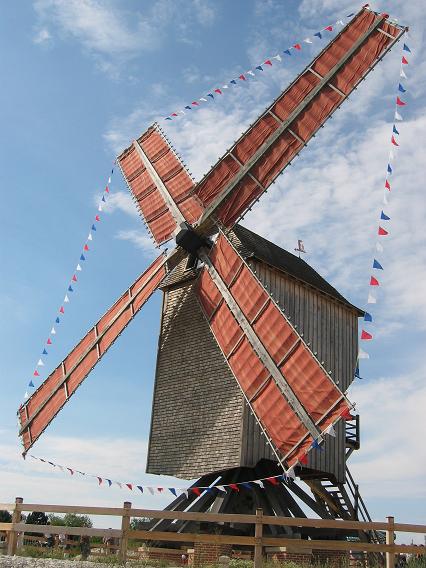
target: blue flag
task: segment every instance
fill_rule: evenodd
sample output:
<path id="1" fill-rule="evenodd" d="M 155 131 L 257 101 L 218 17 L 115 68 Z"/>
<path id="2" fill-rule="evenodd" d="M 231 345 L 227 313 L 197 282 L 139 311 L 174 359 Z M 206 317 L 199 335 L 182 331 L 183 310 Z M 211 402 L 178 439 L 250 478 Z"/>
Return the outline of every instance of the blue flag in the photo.
<path id="1" fill-rule="evenodd" d="M 95 231 L 97 230 L 94 224 L 93 223 L 91 228 L 94 232 Z"/>
<path id="2" fill-rule="evenodd" d="M 403 93 L 407 92 L 406 91 L 406 90 L 401 83 L 399 83 L 398 90 Z"/>
<path id="3" fill-rule="evenodd" d="M 383 268 L 381 264 L 375 259 L 374 258 L 373 264 L 373 268 L 383 270 Z"/>
<path id="4" fill-rule="evenodd" d="M 58 316 L 55 321 L 58 325 L 60 323 L 60 319 Z"/>
<path id="5" fill-rule="evenodd" d="M 185 109 L 192 110 L 191 106 L 185 106 Z"/>
<path id="6" fill-rule="evenodd" d="M 263 71 L 263 67 L 260 65 L 255 67 L 257 68 L 255 69 L 261 70 L 259 71 Z"/>
<path id="7" fill-rule="evenodd" d="M 311 445 L 311 448 L 315 448 L 317 449 L 322 450 L 322 448 L 318 442 L 317 440 L 314 440 Z"/>
<path id="8" fill-rule="evenodd" d="M 166 117 L 165 120 L 171 120 L 171 117 Z"/>
<path id="9" fill-rule="evenodd" d="M 282 52 L 288 55 L 291 56 L 291 53 L 289 49 L 287 49 Z"/>
<path id="10" fill-rule="evenodd" d="M 30 387 L 34 387 L 34 384 L 32 380 L 31 379 L 28 385 Z"/>
<path id="11" fill-rule="evenodd" d="M 236 80 L 231 80 L 230 83 L 236 85 Z"/>
<path id="12" fill-rule="evenodd" d="M 391 166 L 389 163 L 387 167 L 387 172 L 390 174 L 392 174 L 393 171 Z"/>
<path id="13" fill-rule="evenodd" d="M 382 211 L 381 214 L 380 219 L 385 220 L 390 220 L 390 217 L 388 216 Z"/>
<path id="14" fill-rule="evenodd" d="M 322 39 L 322 35 L 321 32 L 318 32 L 313 35 L 316 36 L 320 39 Z"/>
<path id="15" fill-rule="evenodd" d="M 106 200 L 105 201 L 105 196 L 102 196 L 102 201 L 105 202 Z"/>
<path id="16" fill-rule="evenodd" d="M 408 48 L 407 44 L 404 43 L 403 50 L 408 52 L 411 53 L 411 51 L 409 47 Z"/>
<path id="17" fill-rule="evenodd" d="M 373 321 L 372 316 L 372 315 L 367 312 L 365 312 L 364 315 L 364 321 L 367 322 L 371 322 Z"/>
<path id="18" fill-rule="evenodd" d="M 169 488 L 169 490 L 174 496 L 178 496 L 177 495 L 175 488 Z"/>
<path id="19" fill-rule="evenodd" d="M 46 349 L 43 349 L 42 355 L 43 354 L 44 355 L 48 355 L 48 353 Z"/>
<path id="20" fill-rule="evenodd" d="M 354 16 L 355 13 L 351 13 L 349 14 L 345 17 L 349 18 L 353 16 Z"/>
<path id="21" fill-rule="evenodd" d="M 143 487 L 138 485 L 137 484 L 137 488 L 143 493 Z"/>
<path id="22" fill-rule="evenodd" d="M 71 285 L 69 285 L 68 290 L 69 292 L 73 292 L 73 289 Z"/>
<path id="23" fill-rule="evenodd" d="M 206 95 L 210 97 L 213 99 L 214 99 L 214 95 L 212 93 L 210 93 L 208 94 Z"/>
<path id="24" fill-rule="evenodd" d="M 80 259 L 81 261 L 85 261 L 85 256 L 82 254 L 81 253 Z"/>
<path id="25" fill-rule="evenodd" d="M 251 489 L 252 487 L 250 483 L 248 482 L 242 482 L 241 485 L 247 489 Z"/>
<path id="26" fill-rule="evenodd" d="M 395 125 L 393 125 L 393 133 L 395 133 L 395 134 L 399 135 L 399 131 L 397 130 Z"/>

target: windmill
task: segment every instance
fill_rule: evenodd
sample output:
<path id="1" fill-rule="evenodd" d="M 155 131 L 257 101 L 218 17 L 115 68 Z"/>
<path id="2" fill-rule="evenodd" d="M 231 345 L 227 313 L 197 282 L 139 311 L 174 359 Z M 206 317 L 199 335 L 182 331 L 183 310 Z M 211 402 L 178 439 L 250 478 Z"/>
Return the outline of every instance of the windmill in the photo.
<path id="1" fill-rule="evenodd" d="M 365 6 L 263 113 L 198 183 L 194 182 L 157 123 L 153 125 L 116 158 L 149 233 L 158 246 L 174 238 L 175 250 L 160 255 L 134 282 L 19 409 L 20 432 L 26 453 L 157 288 L 164 292 L 147 468 L 148 472 L 188 478 L 200 477 L 196 487 L 215 487 L 201 495 L 180 496 L 167 508 L 243 512 L 262 506 L 267 513 L 304 517 L 300 501 L 322 518 L 370 519 L 345 461 L 359 445 L 359 423 L 345 394 L 354 376 L 357 357 L 357 318 L 363 314 L 302 260 L 237 224 L 240 220 L 379 61 L 401 37 L 405 30 Z M 217 487 L 276 475 L 287 471 L 287 483 L 252 487 L 250 491 L 221 492 Z M 316 536 L 318 528 L 270 528 L 273 535 L 282 530 Z M 164 520 L 154 524 L 158 530 L 186 530 L 185 525 Z M 306 483 L 306 491 L 293 480 L 295 473 Z M 373 532 L 363 538 L 378 538 Z"/>

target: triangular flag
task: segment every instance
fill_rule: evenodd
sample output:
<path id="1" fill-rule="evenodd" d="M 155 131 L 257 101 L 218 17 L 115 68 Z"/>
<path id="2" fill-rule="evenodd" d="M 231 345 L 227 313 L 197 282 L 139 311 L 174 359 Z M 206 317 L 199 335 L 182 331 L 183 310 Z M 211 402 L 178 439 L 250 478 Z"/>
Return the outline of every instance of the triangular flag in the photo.
<path id="1" fill-rule="evenodd" d="M 101 203 L 98 207 L 98 211 L 101 212 L 103 211 L 102 205 Z"/>
<path id="2" fill-rule="evenodd" d="M 270 477 L 266 478 L 267 481 L 273 485 L 279 485 L 279 482 L 275 476 Z"/>
<path id="3" fill-rule="evenodd" d="M 386 192 L 384 192 L 383 197 L 383 201 L 384 205 L 388 205 L 389 201 L 388 203 L 388 194 L 387 196 Z"/>
<path id="4" fill-rule="evenodd" d="M 408 64 L 408 60 L 403 56 L 401 61 L 403 65 L 404 64 Z"/>
<path id="5" fill-rule="evenodd" d="M 343 20 L 339 20 L 335 23 L 341 25 L 343 26 L 344 24 Z"/>
<path id="6" fill-rule="evenodd" d="M 251 482 L 241 482 L 241 484 L 244 488 L 248 489 L 252 489 L 252 487 L 250 483 Z"/>
<path id="7" fill-rule="evenodd" d="M 273 57 L 273 58 L 280 62 L 282 61 L 282 59 L 280 55 L 278 54 L 274 56 Z"/>
<path id="8" fill-rule="evenodd" d="M 215 92 L 219 94 L 222 94 L 222 91 L 221 90 L 217 88 L 218 89 L 214 89 L 214 93 Z"/>
<path id="9" fill-rule="evenodd" d="M 64 308 L 62 305 L 59 311 L 60 313 L 64 314 Z"/>
<path id="10" fill-rule="evenodd" d="M 393 125 L 393 133 L 395 133 L 395 134 L 399 135 L 399 131 L 397 130 L 395 125 Z"/>
<path id="11" fill-rule="evenodd" d="M 128 490 L 133 490 L 133 485 L 131 483 L 126 483 L 125 485 L 130 489 Z"/>
<path id="12" fill-rule="evenodd" d="M 378 235 L 383 236 L 384 236 L 388 235 L 388 231 L 387 231 L 381 227 L 379 225 L 378 231 Z"/>
<path id="13" fill-rule="evenodd" d="M 208 94 L 206 95 L 210 97 L 213 99 L 214 99 L 214 95 L 212 93 L 210 93 Z"/>
<path id="14" fill-rule="evenodd" d="M 137 488 L 141 491 L 142 494 L 143 492 L 143 487 L 138 485 L 137 484 Z"/>
<path id="15" fill-rule="evenodd" d="M 29 393 L 26 391 L 24 394 L 24 398 L 27 399 L 29 398 Z"/>
<path id="16" fill-rule="evenodd" d="M 300 457 L 298 457 L 298 461 L 303 465 L 306 465 L 308 462 L 308 457 L 307 452 Z"/>
<path id="17" fill-rule="evenodd" d="M 177 497 L 177 494 L 175 488 L 168 488 L 171 493 L 176 497 Z"/>
<path id="18" fill-rule="evenodd" d="M 73 292 L 73 289 L 71 285 L 69 285 L 68 290 L 69 292 Z"/>
<path id="19" fill-rule="evenodd" d="M 333 437 L 336 437 L 336 433 L 333 424 L 330 424 L 326 429 L 324 432 L 324 433 L 329 435 Z"/>
<path id="20" fill-rule="evenodd" d="M 349 18 L 355 15 L 355 13 L 351 13 L 346 16 L 348 18 Z"/>
<path id="21" fill-rule="evenodd" d="M 373 268 L 376 269 L 383 270 L 383 268 L 381 264 L 375 259 L 373 261 Z"/>
<path id="22" fill-rule="evenodd" d="M 58 316 L 55 321 L 55 323 L 59 324 L 60 323 L 60 319 Z"/>
<path id="23" fill-rule="evenodd" d="M 369 354 L 361 349 L 359 349 L 358 355 L 358 359 L 369 359 Z"/>
<path id="24" fill-rule="evenodd" d="M 206 98 L 202 97 L 199 99 L 199 100 L 203 102 L 208 102 Z"/>
<path id="25" fill-rule="evenodd" d="M 240 490 L 237 484 L 231 483 L 233 484 L 229 484 L 229 487 L 234 490 L 234 491 L 239 492 Z"/>
<path id="26" fill-rule="evenodd" d="M 407 44 L 404 43 L 403 48 L 403 50 L 408 52 L 411 53 L 411 51 L 409 47 L 408 48 Z"/>
<path id="27" fill-rule="evenodd" d="M 379 286 L 379 281 L 373 276 L 371 276 L 370 279 L 370 286 Z"/>
<path id="28" fill-rule="evenodd" d="M 44 355 L 48 355 L 48 353 L 46 349 L 43 349 L 43 350 L 42 354 Z M 54 330 L 54 328 L 52 328 L 51 333 L 56 333 Z"/>
<path id="29" fill-rule="evenodd" d="M 401 83 L 399 83 L 398 88 L 399 91 L 403 93 L 407 92 L 406 91 L 406 90 Z"/>
<path id="30" fill-rule="evenodd" d="M 295 470 L 294 466 L 291 466 L 286 472 L 286 476 L 291 479 L 296 479 Z"/>
<path id="31" fill-rule="evenodd" d="M 87 239 L 90 241 L 94 240 L 93 239 L 92 235 L 93 234 L 89 233 Z"/>
<path id="32" fill-rule="evenodd" d="M 75 274 L 74 274 L 72 278 L 72 281 L 77 282 L 77 278 Z"/>
<path id="33" fill-rule="evenodd" d="M 40 358 L 37 364 L 37 366 L 44 366 L 44 364 L 41 358 Z"/>
<path id="34" fill-rule="evenodd" d="M 391 143 L 395 146 L 399 146 L 399 145 L 396 141 L 393 135 L 392 135 L 391 139 Z"/>
<path id="35" fill-rule="evenodd" d="M 254 483 L 263 489 L 264 489 L 264 485 L 262 481 L 260 480 L 256 480 L 252 482 Z"/>
<path id="36" fill-rule="evenodd" d="M 395 112 L 395 116 L 394 114 L 395 120 L 402 121 L 403 121 L 403 117 L 396 111 Z"/>
<path id="37" fill-rule="evenodd" d="M 322 39 L 322 35 L 321 32 L 318 32 L 313 35 L 317 37 L 320 39 Z"/>
<path id="38" fill-rule="evenodd" d="M 84 248 L 85 251 L 89 251 L 89 248 L 87 244 L 86 245 L 85 243 Z"/>
<path id="39" fill-rule="evenodd" d="M 191 106 L 185 106 L 185 109 L 192 110 Z"/>
<path id="40" fill-rule="evenodd" d="M 52 342 L 50 338 L 47 339 L 47 344 L 50 345 L 52 344 Z"/>
<path id="41" fill-rule="evenodd" d="M 402 78 L 403 78 L 407 79 L 407 77 L 403 69 L 401 67 L 400 76 Z"/>
<path id="42" fill-rule="evenodd" d="M 305 43 L 312 44 L 312 40 L 309 38 L 306 38 L 303 40 Z"/>
<path id="43" fill-rule="evenodd" d="M 109 176 L 108 180 L 108 184 L 112 183 L 111 182 L 111 176 Z"/>
<path id="44" fill-rule="evenodd" d="M 236 85 L 236 79 L 235 81 L 234 79 L 230 81 L 230 84 L 232 84 Z"/>
<path id="45" fill-rule="evenodd" d="M 163 487 L 157 487 L 157 491 L 160 493 L 162 493 L 164 489 Z"/>
<path id="46" fill-rule="evenodd" d="M 385 183 L 385 188 L 389 190 L 390 192 L 391 188 L 390 184 L 388 180 L 386 180 Z"/>
<path id="47" fill-rule="evenodd" d="M 154 489 L 151 487 L 147 487 L 148 491 L 152 494 L 150 495 L 154 495 Z"/>
<path id="48" fill-rule="evenodd" d="M 34 384 L 32 380 L 31 379 L 28 385 L 29 387 L 33 388 L 34 386 Z"/>
<path id="49" fill-rule="evenodd" d="M 293 45 L 294 48 L 298 50 L 301 50 L 301 45 L 298 43 L 297 43 Z"/>
<path id="50" fill-rule="evenodd" d="M 264 61 L 264 64 L 267 65 L 272 66 L 272 64 L 271 60 L 268 59 Z"/>
<path id="51" fill-rule="evenodd" d="M 328 27 L 324 28 L 326 31 L 330 31 L 330 33 L 333 29 L 334 28 L 330 25 L 331 26 L 326 26 Z"/>
<path id="52" fill-rule="evenodd" d="M 82 269 L 80 265 L 81 264 L 77 264 L 76 271 L 81 271 Z"/>
<path id="53" fill-rule="evenodd" d="M 387 172 L 388 174 L 392 174 L 393 172 L 391 165 L 392 164 L 388 164 L 387 168 Z"/>
<path id="54" fill-rule="evenodd" d="M 197 101 L 193 101 L 192 104 L 194 106 L 199 106 L 199 103 Z"/>
<path id="55" fill-rule="evenodd" d="M 370 313 L 366 312 L 364 312 L 364 321 L 367 322 L 371 322 L 373 321 L 372 316 Z"/>
<path id="56" fill-rule="evenodd" d="M 399 106 L 406 106 L 406 103 L 405 102 L 401 100 L 399 96 L 397 96 L 396 103 Z"/>
<path id="57" fill-rule="evenodd" d="M 101 201 L 106 202 L 105 196 L 103 194 Z"/>
<path id="58" fill-rule="evenodd" d="M 260 71 L 263 71 L 263 67 L 261 65 L 254 67 Z"/>
<path id="59" fill-rule="evenodd" d="M 191 490 L 191 491 L 198 496 L 202 495 L 201 494 L 201 492 L 199 488 L 197 487 L 193 487 L 189 489 Z"/>
<path id="60" fill-rule="evenodd" d="M 382 211 L 381 214 L 380 219 L 385 220 L 390 220 L 390 217 L 387 215 Z"/>
<path id="61" fill-rule="evenodd" d="M 173 120 L 169 117 L 166 117 L 165 120 Z"/>
<path id="62" fill-rule="evenodd" d="M 247 71 L 247 75 L 248 74 L 252 76 L 255 76 L 255 74 L 252 70 L 248 70 L 250 71 Z"/>
<path id="63" fill-rule="evenodd" d="M 317 440 L 313 440 L 313 441 L 310 447 L 315 449 L 319 449 L 319 450 L 323 451 L 323 449 L 320 445 Z"/>
<path id="64" fill-rule="evenodd" d="M 99 222 L 100 221 L 100 217 L 101 216 L 97 215 L 95 216 L 95 220 Z"/>
<path id="65" fill-rule="evenodd" d="M 122 489 L 122 484 L 119 482 L 115 481 L 114 483 L 121 489 Z"/>
<path id="66" fill-rule="evenodd" d="M 66 469 L 70 472 L 71 475 L 74 475 L 74 470 L 70 469 L 72 468 L 67 467 Z"/>
<path id="67" fill-rule="evenodd" d="M 81 261 L 85 261 L 86 260 L 84 255 L 82 254 L 81 253 L 80 259 Z"/>
<path id="68" fill-rule="evenodd" d="M 64 299 L 64 303 L 69 303 L 69 299 L 67 295 L 65 295 Z"/>
<path id="69" fill-rule="evenodd" d="M 111 487 L 112 483 L 113 482 L 109 479 L 106 479 L 106 480 L 108 483 L 109 487 Z"/>
<path id="70" fill-rule="evenodd" d="M 349 408 L 345 408 L 340 415 L 340 416 L 346 420 L 353 420 L 354 417 L 351 415 L 350 410 Z"/>
<path id="71" fill-rule="evenodd" d="M 377 301 L 375 297 L 371 294 L 368 295 L 367 303 L 369 304 L 373 304 L 377 303 Z"/>
<path id="72" fill-rule="evenodd" d="M 282 52 L 288 55 L 291 56 L 291 53 L 289 49 L 287 49 Z"/>
<path id="73" fill-rule="evenodd" d="M 177 113 L 172 113 L 171 116 L 177 117 L 178 116 Z"/>
<path id="74" fill-rule="evenodd" d="M 102 479 L 101 477 L 97 477 L 98 481 L 98 484 L 101 485 L 103 480 Z"/>
<path id="75" fill-rule="evenodd" d="M 243 74 L 239 76 L 239 79 L 245 81 L 246 79 L 244 75 Z"/>
<path id="76" fill-rule="evenodd" d="M 361 335 L 361 340 L 369 340 L 373 339 L 373 335 L 368 332 L 364 330 L 362 330 Z"/>

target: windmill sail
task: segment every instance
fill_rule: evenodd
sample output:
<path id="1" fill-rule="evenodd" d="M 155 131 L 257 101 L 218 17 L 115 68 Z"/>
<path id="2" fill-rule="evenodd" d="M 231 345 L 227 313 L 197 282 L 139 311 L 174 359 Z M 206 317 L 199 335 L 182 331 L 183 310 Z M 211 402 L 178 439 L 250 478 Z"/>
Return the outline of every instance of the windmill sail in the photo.
<path id="1" fill-rule="evenodd" d="M 201 181 L 195 189 L 195 193 L 206 209 L 197 225 L 208 227 L 215 218 L 225 227 L 231 227 L 273 182 L 276 178 L 355 88 L 358 84 L 400 37 L 405 29 L 386 22 L 386 14 L 377 14 L 364 7 L 353 19 L 240 138 Z"/>
<path id="2" fill-rule="evenodd" d="M 167 264 L 168 258 L 164 255 L 160 255 L 150 266 L 116 302 L 92 328 L 63 361 L 50 375 L 24 404 L 19 408 L 18 415 L 21 426 L 20 430 L 25 452 L 30 448 L 57 414 L 109 348 L 157 288 L 167 272 Z"/>
<path id="3" fill-rule="evenodd" d="M 201 274 L 198 284 L 198 298 L 218 344 L 251 407 L 282 460 L 291 466 L 306 453 L 313 441 L 350 408 L 349 403 L 299 335 L 225 236 L 221 234 L 209 257 L 204 256 L 206 267 Z"/>
<path id="4" fill-rule="evenodd" d="M 171 238 L 182 222 L 194 223 L 202 213 L 202 208 L 197 198 L 193 194 L 194 183 L 187 171 L 157 126 L 153 125 L 118 157 L 118 162 L 128 185 L 138 205 L 140 211 L 153 237 L 157 244 L 162 244 Z"/>

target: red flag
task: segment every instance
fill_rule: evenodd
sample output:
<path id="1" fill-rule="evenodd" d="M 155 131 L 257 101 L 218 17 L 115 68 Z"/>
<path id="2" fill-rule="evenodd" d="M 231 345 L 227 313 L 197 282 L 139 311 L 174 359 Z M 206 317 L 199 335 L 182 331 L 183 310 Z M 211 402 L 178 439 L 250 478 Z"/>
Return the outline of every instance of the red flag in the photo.
<path id="1" fill-rule="evenodd" d="M 35 370 L 33 374 L 33 376 L 40 376 L 37 370 Z"/>
<path id="2" fill-rule="evenodd" d="M 298 50 L 301 50 L 301 46 L 298 42 L 297 44 L 294 44 L 293 47 Z"/>
<path id="3" fill-rule="evenodd" d="M 98 481 L 98 484 L 101 485 L 102 483 L 102 478 L 101 477 L 97 477 Z"/>
<path id="4" fill-rule="evenodd" d="M 89 248 L 87 244 L 86 245 L 85 243 L 84 248 L 85 251 L 89 251 Z"/>
<path id="5" fill-rule="evenodd" d="M 388 180 L 386 180 L 385 184 L 385 188 L 389 190 L 390 192 L 391 188 L 391 187 Z"/>
<path id="6" fill-rule="evenodd" d="M 308 462 L 308 456 L 305 452 L 305 454 L 302 454 L 302 456 L 298 457 L 298 460 L 301 464 L 306 465 Z"/>
<path id="7" fill-rule="evenodd" d="M 192 104 L 192 105 L 196 106 L 199 106 L 199 103 L 197 101 L 193 101 Z"/>
<path id="8" fill-rule="evenodd" d="M 164 489 L 163 487 L 158 487 L 157 489 L 160 494 Z"/>
<path id="9" fill-rule="evenodd" d="M 171 117 L 172 116 L 176 116 L 177 117 L 178 116 L 177 113 L 172 113 Z"/>
<path id="10" fill-rule="evenodd" d="M 371 276 L 370 281 L 370 285 L 373 286 L 379 286 L 379 283 L 377 279 L 373 276 Z"/>
<path id="11" fill-rule="evenodd" d="M 74 274 L 72 278 L 72 281 L 77 282 L 77 278 L 75 274 Z"/>
<path id="12" fill-rule="evenodd" d="M 100 221 L 100 219 L 99 215 L 96 215 L 95 218 L 96 221 Z"/>
<path id="13" fill-rule="evenodd" d="M 270 477 L 266 478 L 268 482 L 269 482 L 273 485 L 279 485 L 279 482 L 276 477 Z"/>
<path id="14" fill-rule="evenodd" d="M 334 28 L 330 25 L 331 26 L 326 26 L 328 27 L 324 28 L 326 31 L 330 31 L 330 33 L 333 29 Z"/>
<path id="15" fill-rule="evenodd" d="M 371 340 L 373 338 L 372 334 L 369 333 L 364 330 L 362 330 L 361 336 L 361 340 Z"/>
<path id="16" fill-rule="evenodd" d="M 351 409 L 347 408 L 342 411 L 341 416 L 343 418 L 346 420 L 352 420 L 354 417 L 351 415 L 350 410 Z"/>
<path id="17" fill-rule="evenodd" d="M 235 491 L 239 492 L 240 490 L 237 484 L 229 484 L 229 488 L 230 487 Z"/>
<path id="18" fill-rule="evenodd" d="M 408 61 L 403 55 L 402 60 L 402 64 L 408 64 Z"/>
<path id="19" fill-rule="evenodd" d="M 128 490 L 133 490 L 133 487 L 131 483 L 126 483 L 126 486 L 130 489 Z"/>
<path id="20" fill-rule="evenodd" d="M 378 233 L 379 234 L 377 235 L 384 236 L 388 235 L 388 231 L 387 231 L 381 227 L 379 226 Z"/>
<path id="21" fill-rule="evenodd" d="M 264 61 L 265 66 L 266 65 L 268 65 L 272 66 L 272 64 L 271 60 L 267 59 L 269 60 Z"/>
<path id="22" fill-rule="evenodd" d="M 71 475 L 74 475 L 74 470 L 72 470 L 72 469 L 67 467 L 66 469 L 69 470 Z"/>
<path id="23" fill-rule="evenodd" d="M 393 145 L 398 146 L 400 145 L 396 142 L 396 141 L 393 135 L 392 134 L 391 142 Z"/>
<path id="24" fill-rule="evenodd" d="M 109 193 L 109 189 L 108 184 L 105 189 L 106 192 Z"/>
<path id="25" fill-rule="evenodd" d="M 201 492 L 199 488 L 195 487 L 191 488 L 191 491 L 197 495 L 198 496 L 202 495 L 201 494 Z"/>
<path id="26" fill-rule="evenodd" d="M 240 79 L 245 81 L 246 79 L 244 75 L 243 74 L 239 76 L 239 80 Z"/>
<path id="27" fill-rule="evenodd" d="M 47 344 L 49 345 L 53 344 L 52 343 L 51 339 L 49 338 L 48 337 Z"/>
<path id="28" fill-rule="evenodd" d="M 64 314 L 64 308 L 62 305 L 59 311 L 60 313 Z"/>
<path id="29" fill-rule="evenodd" d="M 216 89 L 213 91 L 219 94 L 222 94 L 222 91 L 219 89 Z"/>
<path id="30" fill-rule="evenodd" d="M 400 99 L 401 98 L 397 96 L 396 104 L 399 106 L 405 106 L 406 104 L 405 102 Z"/>

